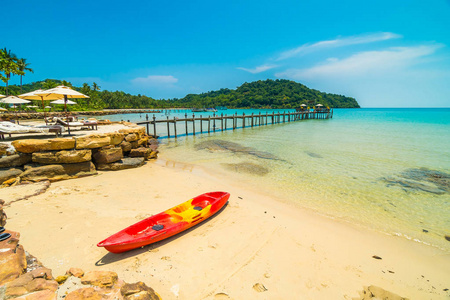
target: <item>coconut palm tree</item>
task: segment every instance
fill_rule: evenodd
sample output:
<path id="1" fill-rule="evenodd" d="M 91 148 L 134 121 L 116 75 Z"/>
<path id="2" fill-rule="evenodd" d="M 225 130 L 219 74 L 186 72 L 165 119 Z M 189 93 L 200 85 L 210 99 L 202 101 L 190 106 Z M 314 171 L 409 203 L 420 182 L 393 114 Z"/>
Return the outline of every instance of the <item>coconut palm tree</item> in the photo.
<path id="1" fill-rule="evenodd" d="M 5 75 L 6 76 L 1 76 L 1 80 L 6 83 L 6 95 L 8 95 L 8 81 L 10 80 L 11 74 L 18 74 L 17 58 L 15 54 L 11 53 L 11 50 L 7 50 L 6 47 L 4 49 L 0 49 L 0 71 L 2 71 Z"/>
<path id="2" fill-rule="evenodd" d="M 100 89 L 101 87 L 94 82 L 93 82 L 92 86 L 92 90 L 95 91 L 100 91 Z"/>
<path id="3" fill-rule="evenodd" d="M 49 89 L 54 88 L 58 85 L 55 81 L 48 79 L 46 79 L 42 84 L 43 89 Z"/>
<path id="4" fill-rule="evenodd" d="M 22 93 L 22 78 L 25 74 L 25 71 L 28 71 L 34 73 L 33 69 L 29 68 L 30 63 L 27 63 L 26 60 L 27 59 L 21 58 L 17 60 L 18 75 L 20 75 L 20 93 Z"/>

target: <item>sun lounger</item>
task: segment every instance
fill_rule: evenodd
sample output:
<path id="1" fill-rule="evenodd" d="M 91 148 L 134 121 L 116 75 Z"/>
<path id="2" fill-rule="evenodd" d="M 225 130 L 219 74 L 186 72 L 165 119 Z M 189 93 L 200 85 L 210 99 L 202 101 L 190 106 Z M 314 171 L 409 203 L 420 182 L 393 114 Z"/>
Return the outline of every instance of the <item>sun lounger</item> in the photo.
<path id="1" fill-rule="evenodd" d="M 13 134 L 36 133 L 47 133 L 51 132 L 56 134 L 57 136 L 63 132 L 64 128 L 61 126 L 56 125 L 52 125 L 48 126 L 49 125 L 29 126 L 25 126 L 12 123 L 13 122 L 2 121 L 0 124 L 0 139 L 5 139 L 4 134 L 9 134 L 9 138 Z"/>
<path id="2" fill-rule="evenodd" d="M 89 121 L 77 122 L 79 121 L 73 122 L 67 122 L 59 118 L 56 120 L 56 124 L 64 126 L 66 128 L 67 128 L 69 135 L 70 133 L 70 128 L 73 127 L 77 128 L 78 127 L 87 127 L 93 130 L 97 130 L 97 122 L 93 121 Z"/>

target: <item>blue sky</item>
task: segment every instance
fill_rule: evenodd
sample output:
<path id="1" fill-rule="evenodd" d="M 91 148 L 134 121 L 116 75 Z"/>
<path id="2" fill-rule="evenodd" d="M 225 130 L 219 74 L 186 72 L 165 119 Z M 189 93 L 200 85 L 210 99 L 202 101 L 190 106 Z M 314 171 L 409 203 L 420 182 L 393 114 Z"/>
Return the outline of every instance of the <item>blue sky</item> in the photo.
<path id="1" fill-rule="evenodd" d="M 222 88 L 235 88 L 245 82 L 269 79 L 290 79 L 322 91 L 355 97 L 362 107 L 450 107 L 450 0 L 411 1 L 290 1 L 286 0 L 270 1 L 199 0 L 183 1 L 103 1 L 48 1 L 47 0 L 2 1 L 2 29 L 0 33 L 0 47 L 10 49 L 19 57 L 26 58 L 35 72 L 24 77 L 24 83 L 50 78 L 70 80 L 74 85 L 96 82 L 102 89 L 119 90 L 134 94 L 144 94 L 157 99 L 182 97 L 189 93 L 199 93 Z M 15 76 L 9 83 L 18 83 L 19 79 Z"/>

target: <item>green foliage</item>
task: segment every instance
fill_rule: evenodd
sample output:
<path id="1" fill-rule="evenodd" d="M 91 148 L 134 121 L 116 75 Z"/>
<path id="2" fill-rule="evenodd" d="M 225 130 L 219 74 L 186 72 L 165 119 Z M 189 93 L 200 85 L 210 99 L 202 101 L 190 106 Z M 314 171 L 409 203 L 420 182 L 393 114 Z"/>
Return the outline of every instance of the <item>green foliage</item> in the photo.
<path id="1" fill-rule="evenodd" d="M 72 87 L 76 90 L 91 97 L 84 99 L 76 99 L 77 105 L 70 106 L 69 109 L 79 111 L 109 109 L 154 108 L 184 107 L 189 108 L 195 107 L 199 108 L 225 106 L 229 108 L 297 108 L 303 103 L 311 107 L 318 103 L 334 108 L 359 108 L 359 105 L 354 98 L 320 92 L 309 88 L 297 82 L 286 80 L 266 80 L 246 83 L 234 90 L 224 88 L 219 90 L 200 94 L 190 94 L 180 99 L 157 100 L 144 95 L 133 95 L 120 91 L 100 90 L 100 86 L 95 83 L 91 85 L 85 83 L 80 87 Z M 22 85 L 23 93 L 33 91 L 37 89 L 48 89 L 63 84 L 67 86 L 72 86 L 70 82 L 47 79 L 43 81 Z M 20 91 L 20 86 L 10 85 L 10 94 L 18 95 Z"/>

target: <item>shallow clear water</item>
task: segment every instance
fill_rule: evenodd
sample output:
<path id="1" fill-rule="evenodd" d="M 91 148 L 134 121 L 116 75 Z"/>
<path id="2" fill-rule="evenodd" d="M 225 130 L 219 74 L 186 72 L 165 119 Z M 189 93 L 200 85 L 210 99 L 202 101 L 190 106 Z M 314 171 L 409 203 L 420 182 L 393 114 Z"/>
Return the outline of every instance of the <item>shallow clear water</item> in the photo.
<path id="1" fill-rule="evenodd" d="M 205 134 L 182 136 L 177 139 L 162 139 L 161 153 L 165 159 L 196 164 L 225 176 L 232 176 L 248 186 L 257 188 L 280 199 L 314 210 L 320 213 L 391 234 L 396 234 L 450 250 L 450 242 L 445 240 L 445 235 L 450 235 L 450 178 L 444 178 L 450 174 L 450 109 L 335 109 L 333 120 L 310 120 Z M 119 119 L 144 120 L 146 115 L 113 116 Z M 237 110 L 239 115 L 252 113 L 259 114 L 260 110 Z M 164 126 L 158 126 L 158 134 L 165 135 L 167 130 Z M 170 118 L 184 116 L 184 112 L 177 113 L 171 112 Z M 178 132 L 184 132 L 184 123 L 180 122 Z M 166 118 L 167 114 L 160 114 L 157 119 Z M 231 114 L 237 111 L 218 111 Z M 209 113 L 195 113 L 204 116 Z"/>

